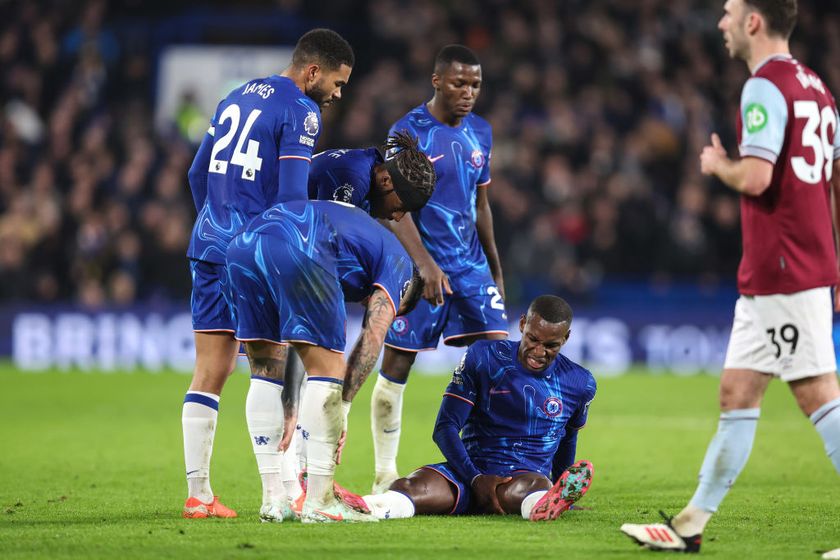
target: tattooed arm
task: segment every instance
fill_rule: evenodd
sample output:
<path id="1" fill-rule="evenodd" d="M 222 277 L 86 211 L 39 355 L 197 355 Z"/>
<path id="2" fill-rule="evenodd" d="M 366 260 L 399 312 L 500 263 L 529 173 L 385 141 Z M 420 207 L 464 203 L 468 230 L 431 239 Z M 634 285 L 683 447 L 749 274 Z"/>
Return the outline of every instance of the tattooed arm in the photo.
<path id="1" fill-rule="evenodd" d="M 348 360 L 343 393 L 343 401 L 352 401 L 376 363 L 383 346 L 386 334 L 395 317 L 395 313 L 392 302 L 384 290 L 376 288 L 370 298 L 367 308 L 363 330 L 350 355 Z"/>

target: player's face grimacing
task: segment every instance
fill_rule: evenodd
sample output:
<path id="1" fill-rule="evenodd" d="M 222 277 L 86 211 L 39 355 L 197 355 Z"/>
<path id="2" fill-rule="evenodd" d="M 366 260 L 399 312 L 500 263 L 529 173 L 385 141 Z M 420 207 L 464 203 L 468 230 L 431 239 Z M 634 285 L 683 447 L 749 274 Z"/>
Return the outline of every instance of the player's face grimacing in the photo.
<path id="1" fill-rule="evenodd" d="M 727 0 L 724 6 L 724 14 L 718 23 L 718 27 L 723 34 L 725 45 L 731 57 L 747 60 L 749 54 L 749 46 L 746 35 L 745 24 L 747 16 L 746 9 L 743 0 Z"/>
<path id="2" fill-rule="evenodd" d="M 548 322 L 535 313 L 523 315 L 520 320 L 520 329 L 522 336 L 517 356 L 520 363 L 527 369 L 533 372 L 542 372 L 551 364 L 562 347 L 568 339 L 570 334 L 570 326 L 567 322 L 555 323 Z"/>
<path id="3" fill-rule="evenodd" d="M 443 102 L 444 111 L 456 118 L 463 118 L 471 112 L 479 95 L 482 81 L 481 65 L 469 65 L 458 62 L 452 62 L 440 75 L 436 73 L 432 75 L 432 84 Z"/>
<path id="4" fill-rule="evenodd" d="M 371 215 L 376 218 L 396 221 L 400 221 L 406 212 L 403 207 L 403 203 L 394 189 L 389 172 L 381 166 L 375 172 L 374 183 L 370 199 L 371 201 Z"/>
<path id="5" fill-rule="evenodd" d="M 313 66 L 316 70 L 310 70 L 306 91 L 305 93 L 322 108 L 328 106 L 341 98 L 341 89 L 349 80 L 352 68 L 343 63 L 337 70 L 329 71 L 321 67 Z"/>

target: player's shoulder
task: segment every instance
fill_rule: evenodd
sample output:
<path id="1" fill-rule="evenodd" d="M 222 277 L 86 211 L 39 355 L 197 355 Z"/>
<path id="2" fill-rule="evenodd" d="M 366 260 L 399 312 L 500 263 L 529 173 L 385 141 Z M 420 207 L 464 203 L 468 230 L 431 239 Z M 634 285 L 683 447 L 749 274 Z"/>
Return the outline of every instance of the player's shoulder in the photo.
<path id="1" fill-rule="evenodd" d="M 483 133 L 488 133 L 488 134 L 492 132 L 492 127 L 490 123 L 486 119 L 475 113 L 471 112 L 464 119 L 467 124 L 473 128 L 476 132 Z"/>
<path id="2" fill-rule="evenodd" d="M 563 378 L 589 393 L 593 396 L 597 388 L 597 383 L 594 376 L 591 371 L 562 354 L 558 354 L 552 366 Z"/>
<path id="3" fill-rule="evenodd" d="M 771 83 L 778 88 L 783 95 L 787 96 L 797 94 L 805 90 L 810 90 L 823 95 L 831 95 L 820 76 L 812 69 L 791 56 L 774 56 L 758 68 L 744 87 L 755 86 L 763 81 Z"/>
<path id="4" fill-rule="evenodd" d="M 409 111 L 394 123 L 391 128 L 391 132 L 406 131 L 415 131 L 427 129 L 433 126 L 435 122 L 426 108 L 424 103 L 415 107 Z"/>

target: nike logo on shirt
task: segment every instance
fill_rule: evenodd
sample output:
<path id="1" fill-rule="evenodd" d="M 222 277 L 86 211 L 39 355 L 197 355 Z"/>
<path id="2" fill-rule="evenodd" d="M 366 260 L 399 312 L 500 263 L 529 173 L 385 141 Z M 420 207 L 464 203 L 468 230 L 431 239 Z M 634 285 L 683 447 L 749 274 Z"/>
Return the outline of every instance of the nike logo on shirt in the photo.
<path id="1" fill-rule="evenodd" d="M 444 154 L 439 155 L 434 157 L 428 157 L 429 161 L 433 163 L 441 159 L 446 155 Z"/>

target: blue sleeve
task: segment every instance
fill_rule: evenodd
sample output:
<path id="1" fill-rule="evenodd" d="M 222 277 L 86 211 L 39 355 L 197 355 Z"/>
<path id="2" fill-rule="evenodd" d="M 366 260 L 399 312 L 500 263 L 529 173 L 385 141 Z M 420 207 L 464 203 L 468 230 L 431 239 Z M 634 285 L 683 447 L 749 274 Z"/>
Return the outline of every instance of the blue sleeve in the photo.
<path id="1" fill-rule="evenodd" d="M 783 95 L 777 86 L 765 78 L 753 77 L 746 82 L 742 92 L 740 108 L 742 121 L 741 140 L 739 150 L 742 157 L 748 156 L 760 158 L 775 164 L 783 146 L 786 127 L 789 118 L 787 103 Z"/>
<path id="2" fill-rule="evenodd" d="M 212 126 L 205 135 L 200 145 L 188 172 L 188 180 L 197 213 L 202 208 L 207 194 L 207 180 L 210 158 L 214 141 Z"/>
<path id="3" fill-rule="evenodd" d="M 486 137 L 486 152 L 484 155 L 484 164 L 478 178 L 477 185 L 486 185 L 491 182 L 490 169 L 490 165 L 492 153 L 492 130 L 489 124 L 487 124 Z"/>
<path id="4" fill-rule="evenodd" d="M 322 200 L 331 200 L 343 202 L 353 205 L 357 207 L 362 207 L 367 197 L 370 186 L 370 178 L 361 176 L 357 173 L 355 173 L 350 170 L 340 169 L 323 174 L 327 179 L 319 182 L 317 186 L 317 199 Z"/>
<path id="5" fill-rule="evenodd" d="M 395 314 L 399 307 L 403 286 L 411 279 L 413 271 L 413 262 L 394 235 L 378 223 L 374 226 L 385 231 L 380 232 L 383 236 L 381 257 L 377 265 L 378 269 L 372 282 L 386 291 L 394 306 Z"/>
<path id="6" fill-rule="evenodd" d="M 433 439 L 452 468 L 464 482 L 471 483 L 474 478 L 481 473 L 476 467 L 469 456 L 460 436 L 460 432 L 472 411 L 475 402 L 476 394 L 474 383 L 474 361 L 469 349 L 464 355 L 460 363 L 453 373 L 453 378 L 444 395 L 436 422 L 433 434 Z"/>
<path id="7" fill-rule="evenodd" d="M 589 407 L 594 399 L 597 387 L 594 377 L 593 378 L 590 373 L 590 377 L 585 389 L 584 394 L 581 399 L 581 403 L 572 415 L 567 423 L 567 429 L 579 430 L 583 428 L 587 422 Z"/>
<path id="8" fill-rule="evenodd" d="M 568 428 L 555 453 L 552 463 L 552 469 L 551 474 L 552 482 L 556 482 L 560 475 L 570 466 L 574 463 L 576 452 L 576 447 L 578 435 L 578 429 Z"/>
<path id="9" fill-rule="evenodd" d="M 295 99 L 285 112 L 279 133 L 278 146 L 278 159 L 299 158 L 310 161 L 320 134 L 321 121 L 320 110 L 312 102 L 308 102 L 302 99 Z"/>
<path id="10" fill-rule="evenodd" d="M 308 187 L 307 183 L 310 164 L 310 160 L 296 157 L 285 157 L 278 160 L 278 181 L 277 198 L 275 201 L 271 201 L 271 205 L 278 203 L 299 200 L 308 200 Z"/>

